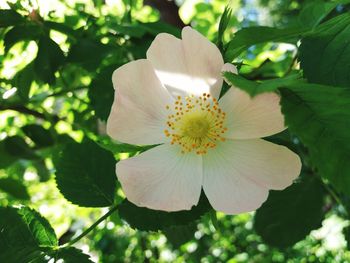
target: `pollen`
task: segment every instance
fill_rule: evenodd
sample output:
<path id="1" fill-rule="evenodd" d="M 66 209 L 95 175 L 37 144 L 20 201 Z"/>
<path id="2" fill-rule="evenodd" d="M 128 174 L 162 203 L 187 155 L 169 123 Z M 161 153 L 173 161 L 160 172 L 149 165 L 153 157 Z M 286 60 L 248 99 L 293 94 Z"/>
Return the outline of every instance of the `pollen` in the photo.
<path id="1" fill-rule="evenodd" d="M 164 130 L 165 136 L 170 137 L 172 145 L 180 145 L 182 154 L 193 152 L 199 155 L 204 155 L 211 149 L 216 147 L 218 142 L 222 142 L 225 141 L 224 134 L 229 130 L 225 126 L 225 122 L 226 114 L 220 109 L 218 101 L 209 94 L 205 93 L 198 97 L 193 95 L 184 97 L 178 96 L 173 106 L 169 105 L 165 106 L 167 110 L 171 111 L 168 116 L 166 124 L 168 128 Z"/>

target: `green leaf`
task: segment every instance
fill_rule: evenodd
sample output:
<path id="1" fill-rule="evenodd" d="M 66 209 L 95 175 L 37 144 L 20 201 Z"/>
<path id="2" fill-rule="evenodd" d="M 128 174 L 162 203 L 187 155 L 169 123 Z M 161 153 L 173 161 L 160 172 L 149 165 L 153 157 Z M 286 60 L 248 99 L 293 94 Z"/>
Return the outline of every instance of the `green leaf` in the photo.
<path id="1" fill-rule="evenodd" d="M 301 66 L 307 79 L 311 82 L 316 83 L 329 85 L 349 87 L 350 85 L 350 76 L 349 72 L 350 64 L 350 14 L 345 14 L 334 18 L 324 23 L 317 27 L 315 32 L 306 36 L 302 40 L 300 48 L 300 57 Z"/>
<path id="2" fill-rule="evenodd" d="M 120 204 L 118 209 L 120 217 L 123 219 L 133 228 L 146 231 L 153 231 L 162 230 L 166 229 L 171 226 L 184 226 L 199 219 L 203 215 L 209 211 L 211 207 L 208 201 L 203 193 L 202 194 L 199 203 L 197 206 L 192 207 L 192 209 L 188 211 L 171 212 L 159 211 L 137 206 L 130 202 L 126 199 Z"/>
<path id="3" fill-rule="evenodd" d="M 30 198 L 26 188 L 22 182 L 16 179 L 14 179 L 9 177 L 7 178 L 0 178 L 0 191 L 4 192 L 8 194 L 17 199 L 25 200 L 29 200 Z"/>
<path id="4" fill-rule="evenodd" d="M 54 158 L 54 162 L 56 169 L 56 178 L 57 186 L 66 199 L 79 206 L 92 207 L 100 207 L 109 206 L 113 203 L 116 183 L 115 166 L 116 161 L 111 153 L 101 148 L 93 141 L 86 139 L 81 144 L 77 143 L 68 143 Z"/>
<path id="5" fill-rule="evenodd" d="M 112 75 L 113 71 L 117 69 L 121 65 L 112 65 L 105 68 L 98 73 L 96 78 L 92 82 L 90 86 L 89 92 L 88 94 L 91 101 L 91 104 L 95 111 L 95 114 L 102 120 L 107 120 L 109 115 L 114 98 L 114 90 L 112 82 Z"/>
<path id="6" fill-rule="evenodd" d="M 44 128 L 40 125 L 34 124 L 28 124 L 30 125 L 23 126 L 22 129 L 27 136 L 39 147 L 46 147 L 51 146 L 54 144 L 54 140 L 49 130 L 48 130 Z"/>
<path id="7" fill-rule="evenodd" d="M 232 15 L 232 10 L 228 4 L 225 8 L 223 13 L 220 19 L 218 30 L 218 46 L 220 50 L 221 50 L 223 43 L 223 37 L 224 33 L 226 30 Z"/>
<path id="8" fill-rule="evenodd" d="M 88 256 L 83 254 L 78 250 L 74 248 L 62 248 L 58 249 L 58 241 L 54 231 L 46 219 L 42 217 L 39 213 L 27 207 L 21 207 L 17 208 L 11 207 L 0 207 L 0 247 L 0 262 L 51 262 L 53 258 L 54 260 L 62 259 L 66 262 L 90 262 Z"/>
<path id="9" fill-rule="evenodd" d="M 7 9 L 5 10 L 0 10 L 0 27 L 6 27 L 10 26 L 17 25 L 25 21 L 23 17 L 19 14 L 13 10 Z"/>
<path id="10" fill-rule="evenodd" d="M 37 56 L 34 62 L 34 68 L 37 75 L 44 83 L 48 83 L 50 84 L 54 83 L 55 79 L 55 73 L 62 64 L 64 63 L 65 59 L 63 52 L 57 43 L 52 40 L 49 36 L 44 35 L 40 37 L 38 45 L 38 51 Z"/>
<path id="11" fill-rule="evenodd" d="M 245 50 L 247 50 L 250 46 L 267 42 L 282 42 L 291 43 L 295 44 L 302 34 L 308 31 L 306 28 L 287 28 L 283 29 L 268 27 L 250 27 L 248 28 L 244 28 L 240 30 L 236 33 L 231 41 L 227 44 L 226 48 L 225 57 L 225 61 L 231 61 L 235 58 Z"/>
<path id="12" fill-rule="evenodd" d="M 282 111 L 285 116 L 285 121 L 291 132 L 295 134 L 308 149 L 312 164 L 316 167 L 319 174 L 330 181 L 339 190 L 350 195 L 350 175 L 350 167 L 349 163 L 350 157 L 350 90 L 347 88 L 325 86 L 314 84 L 304 84 L 281 89 L 282 100 L 281 98 Z"/>
<path id="13" fill-rule="evenodd" d="M 255 215 L 254 227 L 256 231 L 263 239 L 267 244 L 281 248 L 288 247 L 303 239 L 308 235 L 310 231 L 320 227 L 325 215 L 323 208 L 324 200 L 324 191 L 322 183 L 318 179 L 311 175 L 307 174 L 300 182 L 296 183 L 282 191 L 271 191 L 267 200 L 257 211 Z"/>
<path id="14" fill-rule="evenodd" d="M 241 76 L 237 74 L 230 72 L 224 72 L 223 75 L 226 81 L 231 85 L 241 89 L 247 92 L 252 97 L 262 93 L 269 92 L 274 92 L 279 88 L 284 87 L 295 84 L 301 84 L 304 82 L 300 78 L 299 74 L 294 74 L 281 78 L 274 79 L 258 82 L 248 80 Z"/>
<path id="15" fill-rule="evenodd" d="M 28 40 L 37 40 L 42 32 L 40 27 L 36 25 L 20 25 L 14 27 L 8 31 L 5 35 L 4 39 L 5 53 L 7 53 L 11 48 L 14 45 L 18 42 Z"/>

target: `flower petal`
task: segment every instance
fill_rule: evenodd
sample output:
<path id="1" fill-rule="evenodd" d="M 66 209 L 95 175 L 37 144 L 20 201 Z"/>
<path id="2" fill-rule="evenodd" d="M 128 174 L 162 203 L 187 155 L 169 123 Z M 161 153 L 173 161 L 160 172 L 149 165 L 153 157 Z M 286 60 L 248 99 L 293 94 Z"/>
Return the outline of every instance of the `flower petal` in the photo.
<path id="1" fill-rule="evenodd" d="M 290 185 L 299 174 L 301 169 L 301 163 L 299 157 L 285 147 L 281 146 L 259 139 L 253 140 L 229 140 L 220 144 L 203 157 L 203 188 L 211 204 L 216 209 L 231 214 L 236 214 L 256 210 L 266 200 L 269 189 L 281 190 Z"/>
<path id="2" fill-rule="evenodd" d="M 167 139 L 163 132 L 166 126 L 167 113 L 166 108 L 166 104 L 172 104 L 173 99 L 166 89 L 162 85 L 158 79 L 150 62 L 146 60 L 138 60 L 129 63 L 117 69 L 113 74 L 113 83 L 115 90 L 115 98 L 107 124 L 107 132 L 112 138 L 122 142 L 133 144 L 156 144 L 166 142 Z"/>
<path id="3" fill-rule="evenodd" d="M 225 63 L 223 66 L 221 71 L 224 72 L 230 72 L 236 74 L 238 73 L 237 68 L 236 66 L 230 63 Z"/>
<path id="4" fill-rule="evenodd" d="M 282 131 L 286 128 L 284 125 L 284 117 L 281 112 L 280 99 L 278 95 L 274 93 L 264 93 L 252 98 L 245 92 L 235 87 L 231 87 L 219 102 L 221 108 L 226 114 L 228 132 L 225 134 L 227 138 L 236 139 L 249 139 L 265 137 L 275 134 Z"/>
<path id="5" fill-rule="evenodd" d="M 223 59 L 221 54 L 217 47 L 198 32 L 189 27 L 185 27 L 182 32 L 182 40 L 179 39 L 169 34 L 164 33 L 157 35 L 147 52 L 147 57 L 152 63 L 160 80 L 169 90 L 174 96 L 191 94 L 198 95 L 202 95 L 202 93 L 212 93 L 213 96 L 218 97 L 222 86 L 221 68 L 223 65 Z"/>
<path id="6" fill-rule="evenodd" d="M 167 144 L 163 144 L 147 151 L 137 156 L 118 162 L 116 168 L 116 173 L 128 200 L 140 206 L 158 210 L 170 211 L 189 210 L 192 206 L 197 204 L 200 196 L 202 180 L 202 157 L 194 154 L 181 154 L 179 147 Z"/>

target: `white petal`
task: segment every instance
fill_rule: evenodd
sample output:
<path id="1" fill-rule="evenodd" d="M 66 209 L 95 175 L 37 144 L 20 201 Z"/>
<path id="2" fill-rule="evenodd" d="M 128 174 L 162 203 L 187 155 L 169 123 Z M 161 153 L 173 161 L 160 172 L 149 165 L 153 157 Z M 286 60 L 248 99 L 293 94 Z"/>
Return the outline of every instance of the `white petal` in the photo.
<path id="1" fill-rule="evenodd" d="M 147 57 L 152 63 L 156 70 L 156 72 L 161 81 L 169 90 L 174 96 L 191 94 L 200 95 L 203 93 L 212 93 L 213 96 L 218 97 L 221 89 L 222 83 L 221 68 L 223 64 L 223 59 L 221 54 L 216 46 L 200 34 L 189 27 L 185 27 L 182 32 L 182 40 L 179 39 L 169 34 L 163 33 L 158 35 L 152 43 L 147 52 Z"/>
<path id="2" fill-rule="evenodd" d="M 203 158 L 203 189 L 210 203 L 215 210 L 223 212 L 227 214 L 238 214 L 255 210 L 267 199 L 268 193 L 268 189 L 240 175 L 239 171 L 236 170 L 230 162 L 233 160 L 228 156 L 224 156 L 222 152 L 218 151 L 218 149 L 214 149 Z"/>
<path id="3" fill-rule="evenodd" d="M 163 132 L 166 126 L 167 113 L 166 108 L 167 104 L 172 104 L 173 99 L 166 89 L 162 85 L 158 79 L 150 62 L 146 60 L 138 60 L 129 63 L 117 69 L 113 74 L 113 83 L 115 90 L 115 98 L 107 124 L 107 132 L 112 138 L 122 142 L 133 144 L 156 144 L 168 141 Z"/>
<path id="4" fill-rule="evenodd" d="M 269 189 L 281 190 L 290 185 L 299 174 L 301 169 L 301 163 L 298 156 L 283 146 L 276 145 L 260 139 L 253 140 L 229 140 L 219 145 L 203 157 L 203 188 L 210 202 L 214 208 L 229 214 L 236 214 L 256 210 L 266 200 Z"/>
<path id="5" fill-rule="evenodd" d="M 282 131 L 286 128 L 284 124 L 284 117 L 281 112 L 280 99 L 278 95 L 274 93 L 264 93 L 252 98 L 245 92 L 232 86 L 223 97 L 219 101 L 221 109 L 227 114 L 226 117 L 228 132 L 224 135 L 228 138 L 235 139 L 248 139 L 266 137 Z"/>
<path id="6" fill-rule="evenodd" d="M 230 63 L 225 63 L 223 66 L 221 71 L 224 72 L 230 72 L 232 73 L 237 74 L 238 70 L 237 72 L 237 67 L 234 65 Z"/>
<path id="7" fill-rule="evenodd" d="M 197 204 L 200 196 L 202 180 L 202 157 L 194 154 L 181 154 L 178 146 L 164 144 L 151 149 L 137 156 L 121 161 L 117 163 L 116 172 L 126 197 L 132 202 L 139 206 L 145 207 L 158 210 L 170 211 L 189 210 L 192 206 Z"/>
<path id="8" fill-rule="evenodd" d="M 224 62 L 222 56 L 218 48 L 201 34 L 194 30 L 190 27 L 185 27 L 182 31 L 182 36 L 184 48 L 187 60 L 188 66 L 193 75 L 200 78 L 205 80 L 211 87 L 210 93 L 215 97 L 219 97 L 223 80 L 222 78 L 221 71 Z"/>

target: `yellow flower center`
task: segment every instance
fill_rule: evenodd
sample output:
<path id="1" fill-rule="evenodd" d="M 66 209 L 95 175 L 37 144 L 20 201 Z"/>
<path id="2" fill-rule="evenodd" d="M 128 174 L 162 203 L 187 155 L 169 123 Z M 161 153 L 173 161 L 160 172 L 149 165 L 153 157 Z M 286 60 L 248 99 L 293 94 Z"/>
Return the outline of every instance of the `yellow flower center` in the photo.
<path id="1" fill-rule="evenodd" d="M 181 146 L 182 153 L 186 153 L 194 151 L 198 154 L 206 154 L 208 149 L 216 147 L 217 143 L 225 140 L 223 136 L 227 129 L 224 125 L 226 114 L 220 108 L 218 102 L 215 98 L 211 98 L 210 94 L 205 93 L 199 97 L 192 96 L 184 97 L 178 96 L 173 106 L 166 105 L 166 108 L 173 113 L 168 116 L 167 124 L 168 129 L 164 130 L 165 135 L 171 138 L 171 144 L 177 144 Z"/>

